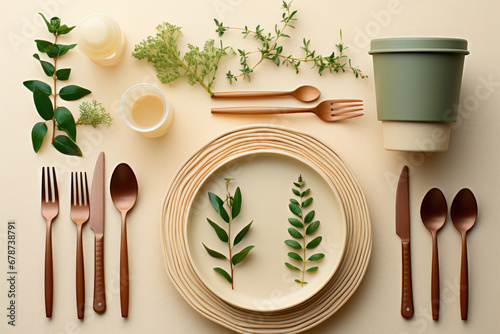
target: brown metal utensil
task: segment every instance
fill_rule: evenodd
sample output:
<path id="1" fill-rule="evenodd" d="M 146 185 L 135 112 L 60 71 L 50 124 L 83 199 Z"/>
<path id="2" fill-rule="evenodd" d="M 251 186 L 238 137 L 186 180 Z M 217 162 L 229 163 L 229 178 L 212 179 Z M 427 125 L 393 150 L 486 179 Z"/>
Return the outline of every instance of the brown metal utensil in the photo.
<path id="1" fill-rule="evenodd" d="M 42 215 L 46 220 L 46 236 L 45 259 L 45 301 L 46 317 L 52 317 L 53 299 L 53 271 L 52 248 L 52 222 L 57 216 L 59 212 L 59 206 L 58 189 L 55 168 L 52 166 L 53 184 L 54 189 L 52 193 L 51 171 L 49 167 L 42 167 L 42 182 L 41 186 L 42 190 L 41 197 L 41 211 Z"/>
<path id="2" fill-rule="evenodd" d="M 212 108 L 211 111 L 215 114 L 227 114 L 250 115 L 286 114 L 287 113 L 305 113 L 310 112 L 315 114 L 322 120 L 328 122 L 338 121 L 351 118 L 362 116 L 364 113 L 355 113 L 353 112 L 363 110 L 363 108 L 355 108 L 363 106 L 362 100 L 352 99 L 339 99 L 335 100 L 326 100 L 320 103 L 315 107 L 272 107 L 260 106 L 238 107 L 230 107 Z"/>
<path id="3" fill-rule="evenodd" d="M 126 219 L 127 213 L 134 207 L 138 193 L 138 186 L 136 177 L 130 166 L 124 163 L 120 163 L 114 170 L 111 179 L 110 190 L 112 199 L 115 206 L 121 213 L 121 241 L 120 264 L 120 291 L 121 309 L 122 317 L 128 317 L 129 297 L 129 278 L 128 257 L 127 240 Z"/>
<path id="4" fill-rule="evenodd" d="M 446 200 L 442 192 L 438 188 L 433 188 L 428 191 L 423 200 L 421 206 L 421 218 L 425 227 L 432 233 L 432 263 L 431 286 L 431 303 L 433 320 L 438 320 L 439 314 L 439 301 L 440 297 L 439 290 L 439 269 L 438 256 L 437 231 L 445 224 L 447 217 L 447 205 Z"/>
<path id="5" fill-rule="evenodd" d="M 396 233 L 400 236 L 402 245 L 402 288 L 401 315 L 405 318 L 411 318 L 414 313 L 412 290 L 411 263 L 410 240 L 410 225 L 409 202 L 409 182 L 408 167 L 404 166 L 399 179 L 396 196 Z"/>
<path id="6" fill-rule="evenodd" d="M 246 98 L 269 97 L 285 96 L 287 95 L 292 96 L 298 100 L 304 102 L 310 102 L 318 99 L 320 95 L 320 90 L 313 86 L 308 85 L 304 85 L 299 87 L 292 91 L 241 91 L 219 92 L 214 92 L 211 98 Z"/>
<path id="7" fill-rule="evenodd" d="M 78 319 L 84 319 L 85 297 L 84 259 L 83 256 L 82 231 L 83 224 L 89 219 L 90 212 L 88 186 L 86 173 L 80 173 L 80 177 L 78 179 L 78 173 L 71 172 L 71 209 L 70 213 L 71 219 L 77 226 L 77 237 L 76 260 L 76 295 Z"/>
<path id="8" fill-rule="evenodd" d="M 468 265 L 467 254 L 466 233 L 474 226 L 477 216 L 478 211 L 477 204 L 474 194 L 469 189 L 465 188 L 457 193 L 452 203 L 450 213 L 453 223 L 457 230 L 461 233 L 462 241 L 461 269 L 460 280 L 460 296 L 461 320 L 467 320 L 469 287 L 468 282 Z"/>

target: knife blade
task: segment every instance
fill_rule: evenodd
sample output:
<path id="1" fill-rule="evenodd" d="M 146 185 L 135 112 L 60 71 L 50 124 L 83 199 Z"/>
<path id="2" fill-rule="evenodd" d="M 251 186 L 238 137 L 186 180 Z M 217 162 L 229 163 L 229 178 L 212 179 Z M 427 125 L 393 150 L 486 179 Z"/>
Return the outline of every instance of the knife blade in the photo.
<path id="1" fill-rule="evenodd" d="M 410 224 L 409 201 L 409 184 L 408 167 L 404 166 L 398 183 L 396 197 L 396 233 L 400 236 L 402 244 L 402 290 L 401 313 L 404 318 L 411 318 L 414 312 L 412 292 L 411 267 L 410 236 Z"/>
<path id="2" fill-rule="evenodd" d="M 104 237 L 104 167 L 105 159 L 104 152 L 101 152 L 98 157 L 95 167 L 92 184 L 90 208 L 91 208 L 90 217 L 90 227 L 94 232 L 95 238 L 94 287 L 94 298 L 93 307 L 96 312 L 101 313 L 105 312 L 106 306 L 104 270 L 104 249 L 103 245 Z"/>

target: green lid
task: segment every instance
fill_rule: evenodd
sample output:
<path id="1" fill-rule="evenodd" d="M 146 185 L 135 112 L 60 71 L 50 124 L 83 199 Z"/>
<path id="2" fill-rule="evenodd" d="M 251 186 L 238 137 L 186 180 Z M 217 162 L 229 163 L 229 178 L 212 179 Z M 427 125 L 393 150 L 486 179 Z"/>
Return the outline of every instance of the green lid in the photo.
<path id="1" fill-rule="evenodd" d="M 440 52 L 469 54 L 467 47 L 467 40 L 455 38 L 421 38 L 411 37 L 409 38 L 389 38 L 373 39 L 371 42 L 371 49 L 368 54 L 402 52 Z"/>

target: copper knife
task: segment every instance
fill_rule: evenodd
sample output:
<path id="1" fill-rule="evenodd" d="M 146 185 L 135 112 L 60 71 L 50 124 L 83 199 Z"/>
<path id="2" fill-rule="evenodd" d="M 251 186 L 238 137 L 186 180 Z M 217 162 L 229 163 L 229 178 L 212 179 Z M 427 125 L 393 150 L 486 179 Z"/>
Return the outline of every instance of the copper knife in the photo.
<path id="1" fill-rule="evenodd" d="M 101 152 L 98 157 L 94 171 L 91 194 L 90 213 L 90 228 L 94 231 L 95 239 L 95 253 L 94 288 L 94 298 L 93 307 L 96 312 L 101 313 L 105 312 L 106 306 L 104 270 L 104 249 L 103 245 L 104 237 L 104 161 L 105 163 L 104 152 Z"/>
<path id="2" fill-rule="evenodd" d="M 414 310 L 412 292 L 411 267 L 410 244 L 410 225 L 409 202 L 409 184 L 408 167 L 405 165 L 401 173 L 397 189 L 396 198 L 396 233 L 400 236 L 402 244 L 402 290 L 401 313 L 404 318 L 410 318 L 414 315 Z"/>

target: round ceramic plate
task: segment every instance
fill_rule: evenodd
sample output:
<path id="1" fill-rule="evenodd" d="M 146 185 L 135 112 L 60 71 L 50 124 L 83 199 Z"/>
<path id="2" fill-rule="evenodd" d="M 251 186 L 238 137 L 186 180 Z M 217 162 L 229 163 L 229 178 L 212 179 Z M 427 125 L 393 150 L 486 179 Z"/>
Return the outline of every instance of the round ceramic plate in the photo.
<path id="1" fill-rule="evenodd" d="M 255 152 L 250 151 L 227 160 L 214 170 L 201 182 L 192 199 L 184 230 L 189 258 L 198 276 L 211 291 L 223 300 L 237 307 L 254 311 L 277 311 L 292 307 L 311 298 L 328 283 L 338 268 L 343 256 L 346 243 L 346 221 L 342 205 L 336 190 L 319 172 L 300 161 L 281 152 L 260 150 Z M 303 263 L 288 257 L 288 253 L 295 250 L 283 242 L 288 239 L 298 240 L 302 245 L 304 240 L 293 239 L 287 229 L 292 227 L 287 219 L 294 217 L 288 207 L 290 198 L 298 198 L 292 193 L 293 183 L 297 181 L 300 174 L 305 181 L 304 189 L 311 188 L 309 196 L 313 198 L 312 204 L 304 208 L 304 212 L 315 211 L 314 221 L 319 220 L 320 224 L 316 231 L 305 238 L 306 243 L 319 236 L 323 237 L 321 243 L 313 249 L 306 249 L 305 259 L 318 252 L 326 255 L 319 261 L 307 262 L 306 268 L 318 267 L 317 271 L 304 273 L 305 284 L 296 283 L 296 279 L 302 280 L 302 272 L 288 268 L 285 261 L 302 269 Z M 230 182 L 230 190 L 233 195 L 236 187 L 240 187 L 242 194 L 242 207 L 241 212 L 231 225 L 230 240 L 233 240 L 237 233 L 253 220 L 251 228 L 242 241 L 236 245 L 232 251 L 233 255 L 250 245 L 256 246 L 243 261 L 235 267 L 233 279 L 234 290 L 228 281 L 212 268 L 220 267 L 230 273 L 229 260 L 211 257 L 204 248 L 203 244 L 229 257 L 228 244 L 221 241 L 207 219 L 212 220 L 227 231 L 228 224 L 222 220 L 210 204 L 208 192 L 212 192 L 225 199 L 225 180 L 228 176 L 235 180 Z M 304 250 L 297 251 L 304 259 Z"/>

